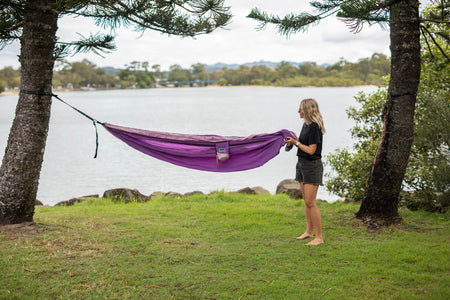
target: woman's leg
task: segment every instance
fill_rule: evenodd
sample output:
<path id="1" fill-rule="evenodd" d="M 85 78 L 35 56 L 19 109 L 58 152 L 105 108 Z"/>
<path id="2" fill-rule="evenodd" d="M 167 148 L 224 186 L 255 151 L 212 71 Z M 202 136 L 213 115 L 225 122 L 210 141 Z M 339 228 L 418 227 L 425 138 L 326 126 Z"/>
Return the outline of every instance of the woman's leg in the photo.
<path id="1" fill-rule="evenodd" d="M 306 204 L 306 200 L 305 203 L 305 207 L 306 227 L 306 231 L 300 236 L 296 238 L 300 240 L 301 240 L 314 237 L 313 236 L 313 225 L 311 219 L 311 215 L 309 207 Z M 305 197 L 304 185 L 303 182 L 300 182 L 300 187 L 303 197 L 304 199 Z"/>
<path id="2" fill-rule="evenodd" d="M 323 243 L 322 229 L 321 216 L 316 203 L 316 198 L 318 189 L 318 185 L 308 184 L 304 184 L 303 188 L 304 192 L 303 196 L 305 201 L 305 207 L 307 207 L 311 224 L 316 236 L 314 240 L 306 245 L 317 245 Z"/>

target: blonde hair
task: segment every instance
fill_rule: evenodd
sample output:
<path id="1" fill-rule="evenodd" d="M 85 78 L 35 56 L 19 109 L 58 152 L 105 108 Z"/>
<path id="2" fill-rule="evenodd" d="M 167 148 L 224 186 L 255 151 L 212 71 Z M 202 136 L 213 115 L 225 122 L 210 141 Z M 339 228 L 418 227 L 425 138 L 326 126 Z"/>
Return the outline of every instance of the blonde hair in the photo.
<path id="1" fill-rule="evenodd" d="M 323 119 L 321 113 L 320 113 L 318 104 L 316 100 L 311 98 L 306 98 L 308 99 L 303 99 L 300 104 L 300 106 L 303 111 L 305 120 L 309 122 L 314 122 L 318 124 L 321 130 L 322 134 L 325 134 L 326 131 L 324 125 Z"/>

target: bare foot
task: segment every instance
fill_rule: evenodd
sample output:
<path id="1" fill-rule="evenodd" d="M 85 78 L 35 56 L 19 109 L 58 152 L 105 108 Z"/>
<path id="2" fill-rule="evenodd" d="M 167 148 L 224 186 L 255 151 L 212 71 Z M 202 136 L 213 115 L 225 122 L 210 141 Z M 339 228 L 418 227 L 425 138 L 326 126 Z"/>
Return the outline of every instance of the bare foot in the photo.
<path id="1" fill-rule="evenodd" d="M 315 238 L 315 239 L 305 245 L 311 246 L 315 246 L 321 244 L 325 243 L 324 242 L 323 239 Z"/>
<path id="2" fill-rule="evenodd" d="M 313 235 L 305 232 L 305 233 L 295 239 L 299 240 L 303 240 L 309 238 L 313 238 Z"/>

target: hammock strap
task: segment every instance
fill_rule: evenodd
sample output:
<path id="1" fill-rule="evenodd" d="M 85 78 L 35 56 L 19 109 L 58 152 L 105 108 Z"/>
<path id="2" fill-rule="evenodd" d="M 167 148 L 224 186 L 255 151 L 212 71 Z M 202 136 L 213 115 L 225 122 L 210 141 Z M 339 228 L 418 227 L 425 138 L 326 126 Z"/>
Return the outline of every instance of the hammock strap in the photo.
<path id="1" fill-rule="evenodd" d="M 91 120 L 92 121 L 95 128 L 96 138 L 96 146 L 95 151 L 94 158 L 97 158 L 99 141 L 98 143 L 98 134 L 97 123 L 103 125 L 105 124 L 101 122 L 100 122 L 82 111 L 66 102 L 59 97 L 55 94 L 54 93 L 40 92 L 30 91 L 21 89 L 20 92 L 26 94 L 36 95 L 43 96 L 50 96 L 54 97 L 60 101 L 76 111 L 85 117 Z"/>
<path id="2" fill-rule="evenodd" d="M 396 98 L 405 96 L 410 95 L 417 95 L 417 92 L 406 92 L 397 94 L 388 93 L 391 97 L 392 98 Z"/>

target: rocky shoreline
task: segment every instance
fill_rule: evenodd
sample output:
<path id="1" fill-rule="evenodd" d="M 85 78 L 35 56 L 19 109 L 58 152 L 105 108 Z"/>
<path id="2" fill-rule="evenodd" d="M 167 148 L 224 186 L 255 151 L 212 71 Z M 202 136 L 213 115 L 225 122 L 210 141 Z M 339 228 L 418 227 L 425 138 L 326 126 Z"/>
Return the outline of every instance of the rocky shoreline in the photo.
<path id="1" fill-rule="evenodd" d="M 194 191 L 182 194 L 175 192 L 162 192 L 160 191 L 154 192 L 150 195 L 145 195 L 141 193 L 136 189 L 123 188 L 109 189 L 103 193 L 102 198 L 110 198 L 127 203 L 132 201 L 145 202 L 149 201 L 154 197 L 166 196 L 180 198 L 191 196 L 197 194 L 204 195 L 204 193 L 200 191 Z M 293 199 L 299 199 L 303 198 L 298 182 L 292 179 L 285 179 L 278 184 L 276 190 L 276 194 L 280 194 L 282 193 L 286 194 Z M 254 187 L 246 187 L 234 192 L 229 193 L 234 193 L 254 195 L 263 195 L 270 194 L 269 191 L 259 186 Z M 83 201 L 94 198 L 100 198 L 100 195 L 95 194 L 93 195 L 88 195 L 69 199 L 64 201 L 59 202 L 54 206 L 70 206 Z M 353 200 L 346 198 L 341 198 L 336 200 L 339 201 L 349 203 L 354 202 Z M 45 206 L 38 200 L 36 200 L 36 206 Z M 318 199 L 316 200 L 320 202 L 327 202 L 326 200 Z M 215 193 L 214 191 L 209 194 Z"/>

